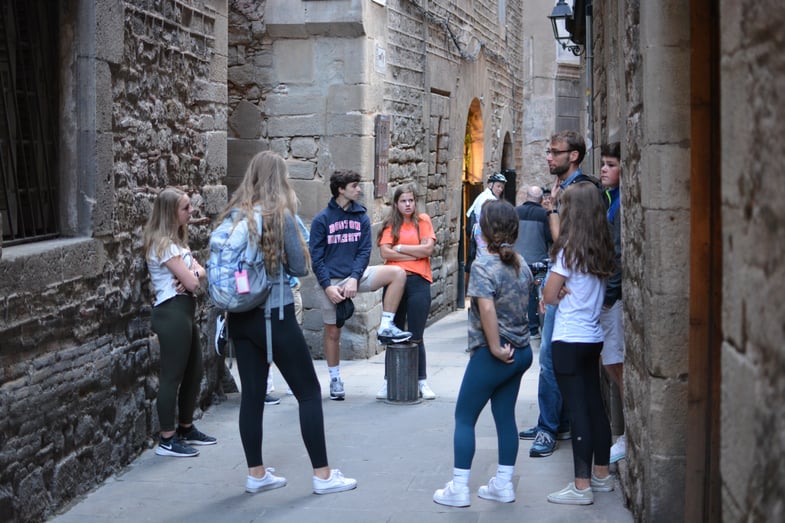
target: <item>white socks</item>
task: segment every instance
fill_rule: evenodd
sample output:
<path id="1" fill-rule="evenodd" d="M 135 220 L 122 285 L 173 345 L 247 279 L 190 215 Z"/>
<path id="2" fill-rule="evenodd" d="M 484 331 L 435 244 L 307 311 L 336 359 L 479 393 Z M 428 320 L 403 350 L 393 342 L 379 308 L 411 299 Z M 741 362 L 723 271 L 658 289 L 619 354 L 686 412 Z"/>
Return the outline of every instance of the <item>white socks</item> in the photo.
<path id="1" fill-rule="evenodd" d="M 508 466 L 498 465 L 497 470 L 496 476 L 497 482 L 497 486 L 503 487 L 510 483 L 512 479 L 514 471 L 514 466 Z"/>
<path id="2" fill-rule="evenodd" d="M 340 365 L 333 367 L 328 367 L 329 374 L 331 379 L 339 379 L 340 377 Z"/>
<path id="3" fill-rule="evenodd" d="M 379 330 L 389 327 L 393 321 L 395 314 L 394 312 L 382 312 L 382 315 Z"/>
<path id="4" fill-rule="evenodd" d="M 463 486 L 468 488 L 469 481 L 470 477 L 470 469 L 464 469 L 454 468 L 453 477 L 453 483 L 457 486 Z"/>

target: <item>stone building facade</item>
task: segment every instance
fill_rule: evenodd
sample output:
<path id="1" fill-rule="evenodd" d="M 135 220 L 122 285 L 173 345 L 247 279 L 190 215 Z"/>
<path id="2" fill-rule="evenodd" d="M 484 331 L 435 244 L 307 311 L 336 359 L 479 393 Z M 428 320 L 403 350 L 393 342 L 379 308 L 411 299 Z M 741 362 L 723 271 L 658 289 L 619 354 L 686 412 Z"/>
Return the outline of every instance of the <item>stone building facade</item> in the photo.
<path id="1" fill-rule="evenodd" d="M 65 0 L 54 9 L 45 1 L 5 3 L 4 20 L 47 15 L 57 47 L 54 80 L 44 93 L 53 101 L 56 140 L 54 238 L 36 236 L 5 242 L 18 228 L 15 209 L 2 207 L 4 243 L 0 258 L 0 513 L 19 521 L 40 521 L 132 460 L 150 444 L 158 428 L 154 405 L 157 388 L 157 341 L 149 326 L 151 295 L 141 246 L 142 230 L 156 192 L 168 184 L 182 187 L 190 193 L 197 214 L 189 230 L 192 249 L 203 256 L 211 219 L 219 212 L 252 153 L 271 148 L 285 156 L 302 202 L 302 216 L 308 221 L 328 202 L 327 176 L 335 168 L 352 168 L 361 173 L 370 216 L 379 224 L 396 184 L 415 181 L 419 207 L 431 215 L 438 235 L 432 317 L 439 317 L 459 306 L 459 255 L 463 209 L 471 193 L 494 171 L 520 169 L 521 148 L 517 136 L 522 116 L 521 2 L 335 0 L 331 1 L 121 0 Z M 371 333 L 380 318 L 379 293 L 361 300 L 344 340 L 343 357 L 365 357 L 378 351 Z M 204 408 L 219 395 L 222 366 L 211 350 L 213 310 L 202 300 L 199 310 L 206 368 L 199 405 Z M 307 313 L 306 331 L 317 358 L 321 345 L 318 312 Z M 19 64 L 13 49 L 2 57 Z"/>
<path id="2" fill-rule="evenodd" d="M 51 168 L 56 180 L 56 238 L 5 245 L 0 260 L 0 520 L 39 521 L 129 463 L 151 444 L 158 428 L 154 405 L 157 389 L 158 345 L 149 325 L 152 300 L 142 247 L 142 230 L 156 192 L 168 184 L 187 189 L 199 214 L 190 230 L 192 247 L 202 254 L 210 219 L 225 202 L 227 99 L 226 95 L 227 11 L 226 1 L 201 0 L 121 1 L 66 0 L 55 2 L 3 2 L 4 45 L 2 60 L 3 81 L 14 81 L 19 90 L 33 77 L 23 78 L 26 45 L 39 52 L 49 49 L 34 38 L 48 36 L 56 47 L 53 80 L 39 95 L 52 104 L 52 112 L 39 115 L 58 123 L 54 129 L 57 155 Z M 199 405 L 208 406 L 219 389 L 217 366 L 207 332 L 202 332 L 206 368 Z M 20 236 L 23 226 L 5 204 L 18 190 L 3 179 L 4 238 Z M 4 169 L 9 158 L 25 158 L 28 137 L 2 135 Z M 32 108 L 31 98 L 19 97 L 12 108 L 21 116 Z M 199 312 L 204 330 L 209 324 L 204 299 Z M 48 22 L 47 35 L 27 29 Z M 4 120 L 14 116 L 4 104 Z"/>
<path id="3" fill-rule="evenodd" d="M 780 43 L 785 11 L 777 1 L 711 2 L 707 0 L 649 2 L 619 0 L 594 3 L 594 123 L 597 142 L 620 140 L 622 144 L 622 165 L 625 337 L 625 406 L 628 456 L 620 468 L 624 492 L 637 521 L 779 521 L 785 518 L 783 398 L 784 394 L 785 276 L 782 264 L 785 192 L 776 173 L 783 148 L 781 139 L 785 126 L 779 115 L 782 103 L 775 87 L 785 75 Z"/>
<path id="4" fill-rule="evenodd" d="M 375 231 L 384 216 L 396 185 L 415 182 L 419 209 L 431 215 L 437 237 L 432 263 L 434 272 L 432 318 L 437 318 L 462 305 L 462 268 L 459 264 L 464 210 L 492 172 L 520 170 L 522 150 L 518 137 L 523 113 L 522 2 L 486 1 L 347 0 L 321 1 L 296 0 L 230 1 L 228 82 L 229 86 L 228 187 L 233 188 L 253 153 L 269 148 L 285 156 L 301 202 L 301 215 L 307 224 L 330 200 L 328 179 L 334 169 L 352 169 L 361 174 L 364 200 Z M 341 344 L 343 358 L 367 357 L 380 351 L 373 334 L 381 316 L 381 291 L 355 299 L 356 314 L 345 326 Z M 321 312 L 314 308 L 314 281 L 310 277 L 304 281 L 305 333 L 314 357 L 323 357 Z M 376 248 L 371 263 L 381 263 Z M 516 194 L 514 181 L 509 193 Z"/>

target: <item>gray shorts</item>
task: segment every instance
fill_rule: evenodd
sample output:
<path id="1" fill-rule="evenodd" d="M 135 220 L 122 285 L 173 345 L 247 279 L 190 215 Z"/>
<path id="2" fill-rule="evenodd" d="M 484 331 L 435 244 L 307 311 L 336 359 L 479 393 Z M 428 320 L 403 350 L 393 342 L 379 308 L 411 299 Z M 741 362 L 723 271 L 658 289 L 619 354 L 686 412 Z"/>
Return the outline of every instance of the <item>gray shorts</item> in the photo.
<path id="1" fill-rule="evenodd" d="M 601 355 L 603 365 L 608 365 L 622 363 L 624 362 L 624 346 L 623 317 L 622 300 L 617 300 L 611 308 L 602 310 L 600 316 L 599 320 L 604 333 L 604 343 Z"/>
<path id="2" fill-rule="evenodd" d="M 322 311 L 323 323 L 331 325 L 336 325 L 336 305 L 329 300 L 323 289 L 317 281 L 315 285 L 317 300 Z M 379 288 L 373 286 L 373 278 L 376 266 L 368 266 L 358 282 L 358 287 L 357 292 L 371 292 Z M 348 281 L 349 277 L 344 278 L 335 278 L 331 279 L 331 285 L 342 287 Z"/>

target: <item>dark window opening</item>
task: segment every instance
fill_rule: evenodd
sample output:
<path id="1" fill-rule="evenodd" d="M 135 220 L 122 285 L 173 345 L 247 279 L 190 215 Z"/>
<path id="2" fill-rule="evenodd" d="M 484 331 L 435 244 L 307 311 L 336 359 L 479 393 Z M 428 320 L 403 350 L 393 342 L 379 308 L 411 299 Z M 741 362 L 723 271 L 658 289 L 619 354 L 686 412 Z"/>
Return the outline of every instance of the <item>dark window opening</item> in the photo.
<path id="1" fill-rule="evenodd" d="M 58 171 L 56 161 L 56 150 L 58 93 L 57 84 L 57 10 L 45 0 L 12 0 L 0 2 L 0 212 L 2 218 L 2 243 L 7 246 L 55 237 L 59 234 L 58 219 Z"/>

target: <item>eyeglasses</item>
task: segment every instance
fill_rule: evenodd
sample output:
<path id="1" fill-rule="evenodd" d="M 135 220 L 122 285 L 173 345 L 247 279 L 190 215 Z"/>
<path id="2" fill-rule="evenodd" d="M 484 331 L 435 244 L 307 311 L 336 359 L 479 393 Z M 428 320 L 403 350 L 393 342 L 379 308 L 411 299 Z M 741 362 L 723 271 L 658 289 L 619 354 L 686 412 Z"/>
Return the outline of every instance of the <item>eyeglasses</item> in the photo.
<path id="1" fill-rule="evenodd" d="M 548 155 L 555 156 L 560 155 L 558 154 L 568 153 L 572 151 L 571 149 L 565 150 L 550 149 L 546 149 L 545 151 L 545 155 L 548 156 Z"/>

